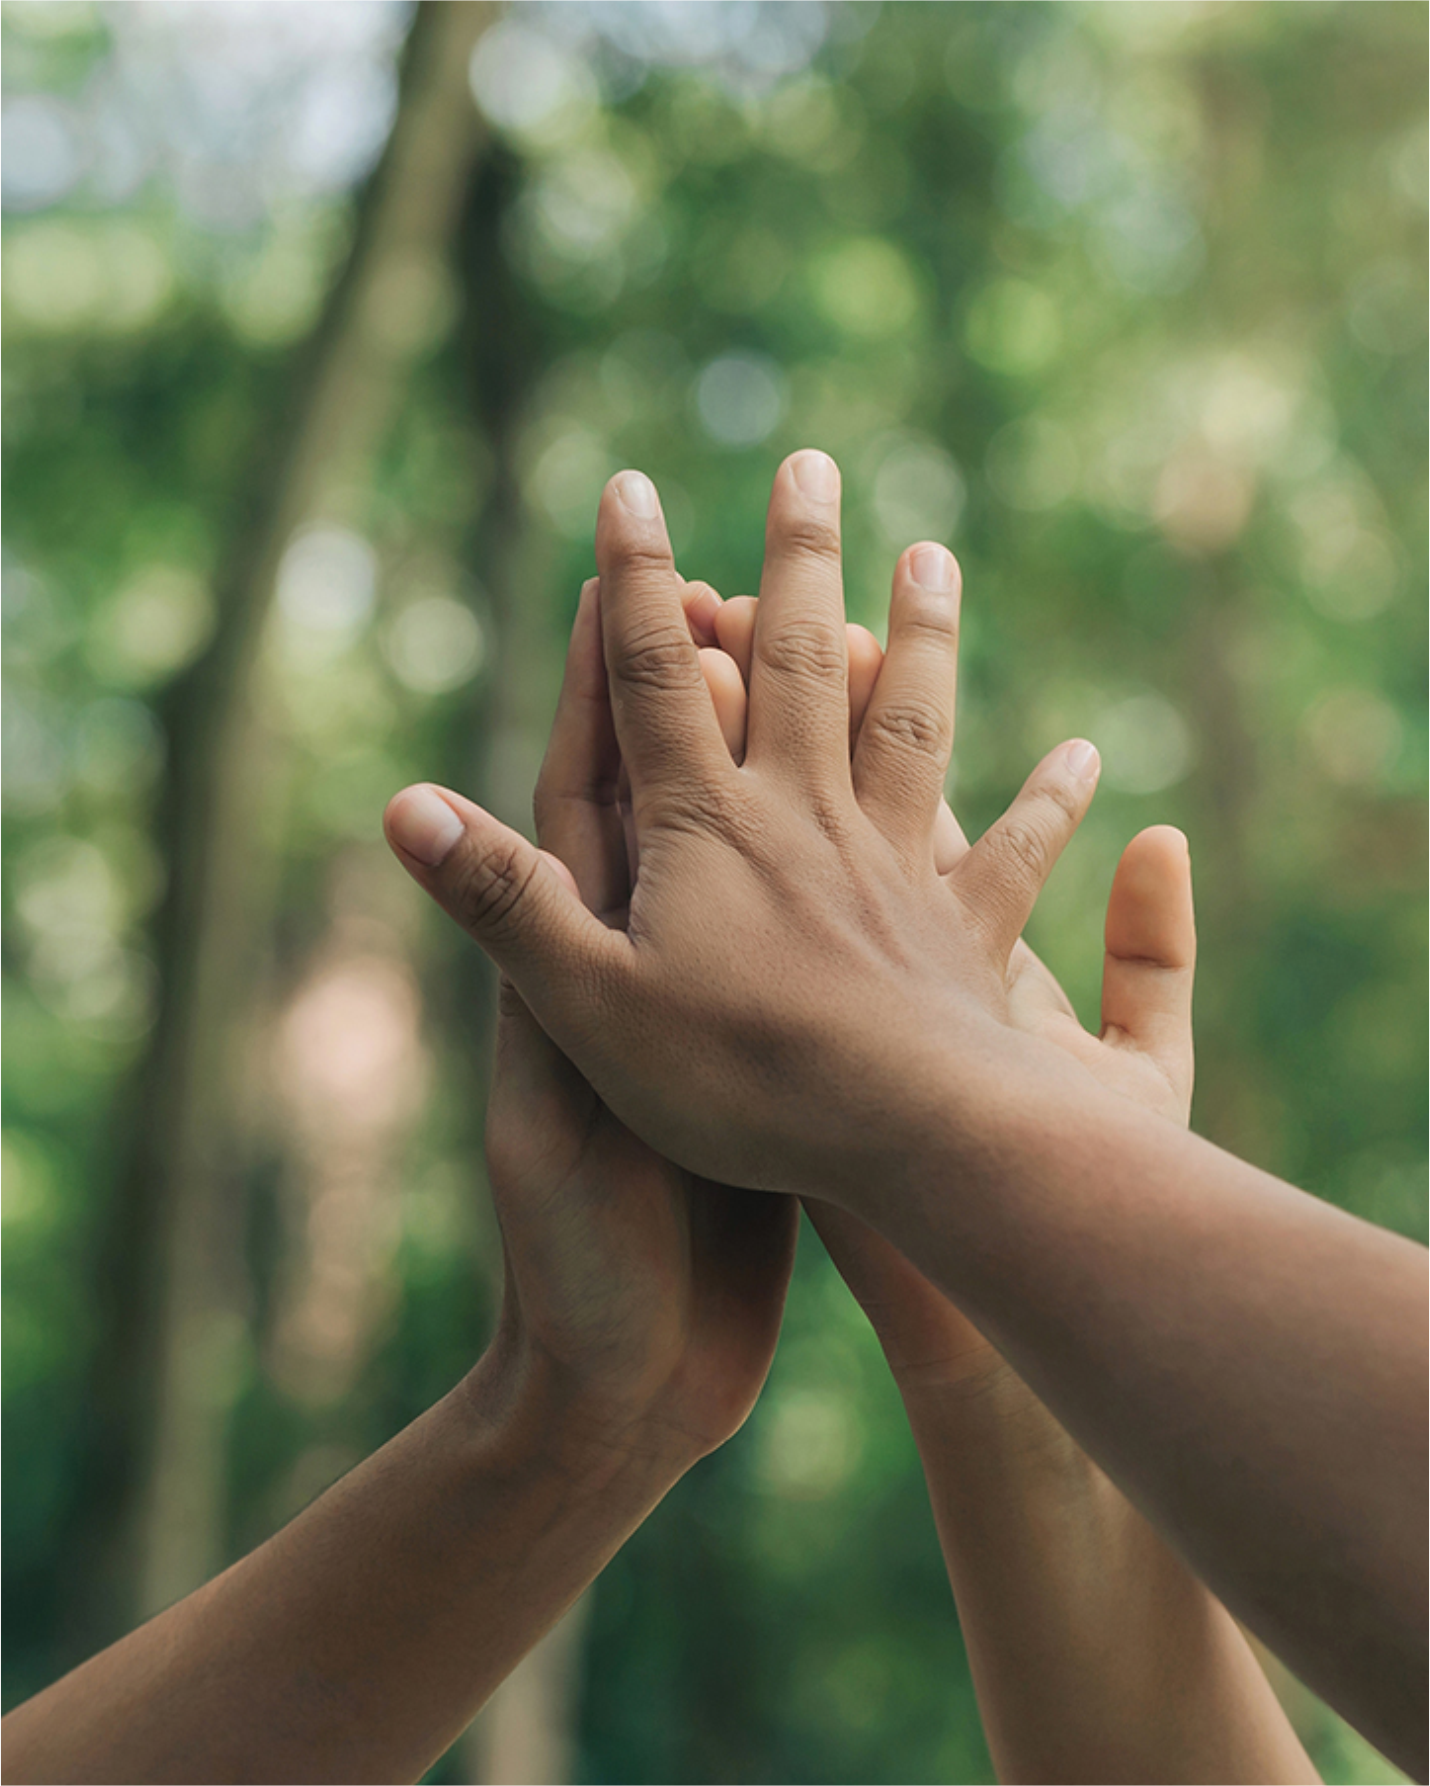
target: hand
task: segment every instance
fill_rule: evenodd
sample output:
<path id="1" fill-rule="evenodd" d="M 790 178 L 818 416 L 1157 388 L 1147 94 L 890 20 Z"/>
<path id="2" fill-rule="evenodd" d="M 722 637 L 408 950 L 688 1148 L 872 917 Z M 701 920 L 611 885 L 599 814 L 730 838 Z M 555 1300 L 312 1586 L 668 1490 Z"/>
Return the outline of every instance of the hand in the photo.
<path id="1" fill-rule="evenodd" d="M 503 980 L 494 1077 L 487 1118 L 487 1154 L 505 1253 L 506 1287 L 499 1347 L 521 1358 L 521 1374 L 538 1369 L 581 1409 L 584 1424 L 606 1444 L 668 1450 L 678 1467 L 715 1447 L 739 1428 L 755 1400 L 773 1356 L 794 1249 L 798 1213 L 789 1201 L 705 1182 L 658 1157 L 619 1122 L 537 1024 L 509 981 Z M 630 891 L 622 830 L 613 802 L 616 757 L 593 582 L 584 589 L 571 640 L 565 680 L 536 798 L 538 832 L 549 871 L 607 925 L 624 927 Z M 694 584 L 683 592 L 690 628 L 698 638 L 712 593 Z"/>
<path id="2" fill-rule="evenodd" d="M 1114 877 L 1106 918 L 1101 1035 L 1084 1030 L 1056 979 L 1023 940 L 1016 943 L 1009 963 L 1008 1008 L 1013 1024 L 1067 1049 L 1105 1085 L 1184 1126 L 1189 1119 L 1193 1071 L 1191 1009 L 1196 945 L 1189 856 L 1183 834 L 1165 825 L 1144 830 L 1128 844 Z M 894 1373 L 906 1392 L 1006 1378 L 1011 1392 L 1052 1429 L 1054 1423 L 975 1326 L 891 1244 L 855 1216 L 811 1197 L 807 1210 L 836 1265 L 878 1332 Z M 700 657 L 727 745 L 742 760 L 757 605 L 753 598 L 740 596 L 706 614 L 721 651 L 701 650 Z M 851 625 L 847 637 L 851 738 L 856 742 L 877 686 L 884 653 L 871 632 Z M 969 847 L 945 800 L 935 826 L 935 858 L 941 872 L 948 873 Z"/>
<path id="3" fill-rule="evenodd" d="M 388 833 L 407 867 L 500 963 L 550 1036 L 619 1118 L 687 1169 L 733 1183 L 867 1200 L 899 1166 L 922 1158 L 925 1124 L 947 1137 L 951 1116 L 986 1122 L 990 1097 L 1008 1099 L 1017 1077 L 1084 1074 L 1064 1053 L 1012 1027 L 1007 962 L 1039 887 L 1092 796 L 1097 753 L 1078 741 L 1045 758 L 1007 814 L 944 875 L 937 872 L 932 840 L 950 746 L 959 589 L 951 556 L 931 588 L 917 581 L 912 553 L 896 570 L 888 654 L 851 763 L 838 531 L 838 471 L 821 453 L 787 460 L 774 483 L 751 677 L 746 761 L 734 765 L 707 694 L 653 487 L 637 473 L 622 474 L 606 488 L 596 531 L 601 614 L 618 750 L 629 771 L 639 862 L 625 932 L 605 928 L 528 842 L 458 796 L 411 789 L 389 807 Z"/>

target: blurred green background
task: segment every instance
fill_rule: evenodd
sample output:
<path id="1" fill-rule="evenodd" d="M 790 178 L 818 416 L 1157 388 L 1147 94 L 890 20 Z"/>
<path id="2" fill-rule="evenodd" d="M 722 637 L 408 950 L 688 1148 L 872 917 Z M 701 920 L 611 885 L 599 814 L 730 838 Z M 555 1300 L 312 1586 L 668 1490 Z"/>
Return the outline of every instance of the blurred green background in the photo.
<path id="1" fill-rule="evenodd" d="M 496 1258 L 479 1151 L 491 988 L 480 960 L 389 859 L 378 828 L 385 797 L 412 778 L 445 779 L 523 824 L 604 477 L 634 463 L 659 481 L 682 569 L 733 594 L 756 586 L 768 480 L 786 450 L 817 443 L 844 467 L 850 613 L 879 627 L 896 551 L 929 534 L 959 551 L 967 590 L 955 804 L 971 829 L 989 822 L 1045 747 L 1080 732 L 1103 749 L 1102 792 L 1037 912 L 1034 939 L 1095 1023 L 1102 905 L 1120 847 L 1144 823 L 1172 820 L 1191 836 L 1201 917 L 1199 1130 L 1367 1218 L 1425 1237 L 1425 8 L 1422 4 L 612 4 L 6 5 L 4 15 L 5 630 L 5 1697 L 10 1705 L 252 1544 L 446 1389 L 477 1356 L 493 1318 Z M 746 1431 L 686 1479 L 433 1775 L 441 1780 L 986 1781 L 989 1765 L 913 1447 L 872 1337 L 808 1233 L 775 1372 Z M 1280 1685 L 1330 1780 L 1399 1778 L 1294 1682 Z"/>

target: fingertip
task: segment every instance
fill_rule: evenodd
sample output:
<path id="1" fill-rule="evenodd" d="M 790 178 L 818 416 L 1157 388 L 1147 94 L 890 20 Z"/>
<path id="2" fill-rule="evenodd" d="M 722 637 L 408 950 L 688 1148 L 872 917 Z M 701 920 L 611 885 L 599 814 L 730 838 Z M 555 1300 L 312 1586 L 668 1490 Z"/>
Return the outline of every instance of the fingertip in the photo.
<path id="1" fill-rule="evenodd" d="M 617 473 L 609 481 L 606 488 L 625 512 L 642 521 L 650 521 L 659 517 L 661 512 L 659 499 L 654 483 L 643 473 L 632 468 Z"/>
<path id="2" fill-rule="evenodd" d="M 933 846 L 936 872 L 942 876 L 948 874 L 968 852 L 969 844 L 961 826 L 946 800 L 941 800 L 936 814 L 933 833 Z"/>
<path id="3" fill-rule="evenodd" d="M 1061 748 L 1062 765 L 1075 782 L 1091 787 L 1095 785 L 1100 775 L 1101 765 L 1100 755 L 1094 745 L 1087 740 L 1079 739 L 1070 742 Z"/>
<path id="4" fill-rule="evenodd" d="M 1149 892 L 1190 882 L 1190 848 L 1185 834 L 1171 825 L 1157 825 L 1145 828 L 1131 839 L 1123 851 L 1118 871 L 1129 883 Z"/>
<path id="5" fill-rule="evenodd" d="M 877 637 L 870 629 L 858 623 L 846 624 L 847 648 L 851 669 L 857 664 L 861 666 L 871 665 L 876 676 L 884 655 L 883 647 Z"/>
<path id="6" fill-rule="evenodd" d="M 740 595 L 723 602 L 714 616 L 714 629 L 716 641 L 735 663 L 747 683 L 751 670 L 754 636 L 758 604 L 755 597 Z"/>
<path id="7" fill-rule="evenodd" d="M 875 689 L 884 657 L 883 649 L 871 630 L 851 622 L 846 628 L 846 637 L 851 739 L 857 739 Z"/>
<path id="8" fill-rule="evenodd" d="M 718 643 L 716 621 L 723 602 L 717 591 L 708 583 L 696 580 L 685 584 L 682 590 L 682 601 L 692 636 L 700 647 L 708 647 Z"/>
<path id="9" fill-rule="evenodd" d="M 434 869 L 442 865 L 465 833 L 465 822 L 454 804 L 456 797 L 430 784 L 417 784 L 400 791 L 388 802 L 383 819 L 384 834 L 396 852 L 425 868 Z"/>
<path id="10" fill-rule="evenodd" d="M 1173 826 L 1158 825 L 1139 832 L 1125 848 L 1115 873 L 1108 903 L 1105 940 L 1108 953 L 1120 959 L 1145 961 L 1170 969 L 1192 968 L 1195 958 L 1195 922 L 1193 913 L 1189 849 L 1185 835 Z"/>
<path id="11" fill-rule="evenodd" d="M 838 504 L 841 493 L 841 476 L 837 464 L 829 455 L 818 449 L 806 448 L 794 452 L 785 459 L 781 467 L 780 476 L 787 480 L 795 494 L 804 500 L 823 506 Z"/>
<path id="12" fill-rule="evenodd" d="M 636 555 L 669 560 L 671 553 L 659 498 L 654 485 L 645 474 L 635 470 L 617 472 L 605 485 L 598 509 L 595 540 L 598 571 L 605 574 L 628 558 Z"/>
<path id="13" fill-rule="evenodd" d="M 1190 867 L 1190 845 L 1186 834 L 1177 827 L 1169 824 L 1159 824 L 1146 828 L 1134 837 L 1128 848 L 1155 849 L 1167 859 Z"/>
<path id="14" fill-rule="evenodd" d="M 961 568 L 954 554 L 941 542 L 923 541 L 906 548 L 896 567 L 896 581 L 906 581 L 921 591 L 957 603 L 961 595 Z"/>

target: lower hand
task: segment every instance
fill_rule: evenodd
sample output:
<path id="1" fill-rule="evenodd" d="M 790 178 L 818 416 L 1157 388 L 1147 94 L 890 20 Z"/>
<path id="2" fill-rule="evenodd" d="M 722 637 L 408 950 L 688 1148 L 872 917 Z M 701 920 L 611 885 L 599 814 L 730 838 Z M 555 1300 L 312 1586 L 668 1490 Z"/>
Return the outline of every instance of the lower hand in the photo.
<path id="1" fill-rule="evenodd" d="M 794 1249 L 798 1212 L 790 1201 L 704 1181 L 656 1155 L 618 1120 L 541 1029 L 509 981 L 504 981 L 486 1136 L 490 1179 L 503 1239 L 506 1285 L 497 1352 L 524 1387 L 538 1382 L 543 1407 L 555 1401 L 591 1441 L 618 1452 L 656 1452 L 676 1472 L 735 1432 L 753 1404 L 773 1356 Z M 537 793 L 538 832 L 548 871 L 611 927 L 625 925 L 630 888 L 623 833 L 614 805 L 614 747 L 594 583 L 584 590 L 571 641 L 563 691 Z M 686 605 L 695 629 L 705 592 L 691 586 Z"/>

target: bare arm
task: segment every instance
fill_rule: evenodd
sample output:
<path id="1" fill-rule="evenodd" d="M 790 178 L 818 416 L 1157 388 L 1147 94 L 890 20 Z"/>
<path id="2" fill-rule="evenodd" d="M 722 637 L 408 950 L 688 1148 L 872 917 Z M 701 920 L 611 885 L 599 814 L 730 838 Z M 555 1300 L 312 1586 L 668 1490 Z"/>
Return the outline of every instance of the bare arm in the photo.
<path id="1" fill-rule="evenodd" d="M 505 986 L 486 1127 L 489 1176 L 504 1247 L 506 1288 L 498 1339 L 461 1386 L 251 1555 L 6 1718 L 5 1778 L 24 1781 L 397 1780 L 418 1778 L 682 1473 L 742 1424 L 770 1367 L 793 1256 L 797 1211 L 790 1202 L 695 1179 L 653 1153 L 614 1119 Z M 617 925 L 630 889 L 619 819 L 601 799 L 600 763 L 614 748 L 592 589 L 585 592 L 538 798 L 538 827 L 559 883 Z"/>
<path id="2" fill-rule="evenodd" d="M 1003 1781 L 1310 1781 L 1315 1771 L 1235 1621 L 959 1310 L 889 1244 L 856 1217 L 821 1202 L 806 1206 L 832 1257 L 873 1323 L 903 1396 L 921 1455 L 997 1776 Z M 1052 975 L 1023 944 L 1010 962 L 1010 1014 L 1019 1027 L 1072 1051 L 1102 1083 L 1185 1127 L 1194 1077 L 1191 1010 L 1196 948 L 1189 853 L 1181 833 L 1159 826 L 1132 839 L 1114 877 L 1107 912 L 1102 1036 L 1085 1032 Z M 703 651 L 702 664 L 731 750 L 742 756 L 757 603 L 738 597 L 715 611 L 714 632 L 740 673 L 732 678 Z M 883 654 L 872 635 L 851 626 L 848 639 L 851 736 L 856 741 L 877 685 Z M 935 819 L 935 861 L 947 873 L 969 847 L 946 805 Z M 943 548 L 923 545 L 933 575 L 955 571 Z"/>
<path id="3" fill-rule="evenodd" d="M 991 1753 L 1002 1781 L 1308 1782 L 1318 1777 L 1234 1619 L 1018 1380 L 999 1385 L 1000 1359 L 985 1377 L 935 1391 L 905 1388 L 905 1402 L 924 1465 Z"/>
<path id="4" fill-rule="evenodd" d="M 669 1458 L 597 1446 L 576 1408 L 516 1380 L 495 1356 L 456 1391 L 316 1501 L 298 1519 L 228 1571 L 12 1712 L 4 1721 L 5 1778 L 17 1781 L 391 1781 L 417 1778 L 457 1736 L 507 1673 L 594 1576 L 681 1472 Z"/>
<path id="5" fill-rule="evenodd" d="M 406 865 L 508 972 L 542 1024 L 618 1117 L 669 1159 L 729 1183 L 838 1199 L 886 1236 L 969 1313 L 1076 1438 L 1224 1600 L 1326 1698 L 1404 1766 L 1421 1766 L 1424 1746 L 1424 1256 L 1420 1249 L 1335 1211 L 1099 1088 L 1085 1068 L 1009 1026 L 1008 958 L 1047 871 L 1093 795 L 1097 753 L 1078 741 L 1045 757 L 1012 807 L 946 876 L 933 865 L 932 834 L 951 744 L 956 592 L 897 582 L 886 665 L 851 766 L 836 469 L 808 452 L 782 466 L 772 496 L 751 679 L 747 755 L 736 767 L 710 707 L 653 486 L 623 472 L 603 497 L 596 540 L 605 651 L 640 855 L 627 935 L 598 926 L 520 837 L 457 795 L 440 796 L 458 822 L 438 847 L 410 849 Z M 395 815 L 393 837 L 403 847 L 414 807 Z"/>
<path id="6" fill-rule="evenodd" d="M 1410 1772 L 1424 1768 L 1425 1395 L 1423 1258 L 1418 1248 L 1320 1204 L 1191 1137 L 1180 1137 L 1112 1100 L 1062 1096 L 1029 1121 L 1004 1110 L 986 1197 L 918 1195 L 880 1205 L 888 1234 L 972 1315 L 1059 1419 L 1165 1533 L 1207 1583 L 1301 1675 Z M 967 1135 L 959 1136 L 957 1173 L 967 1170 Z"/>

